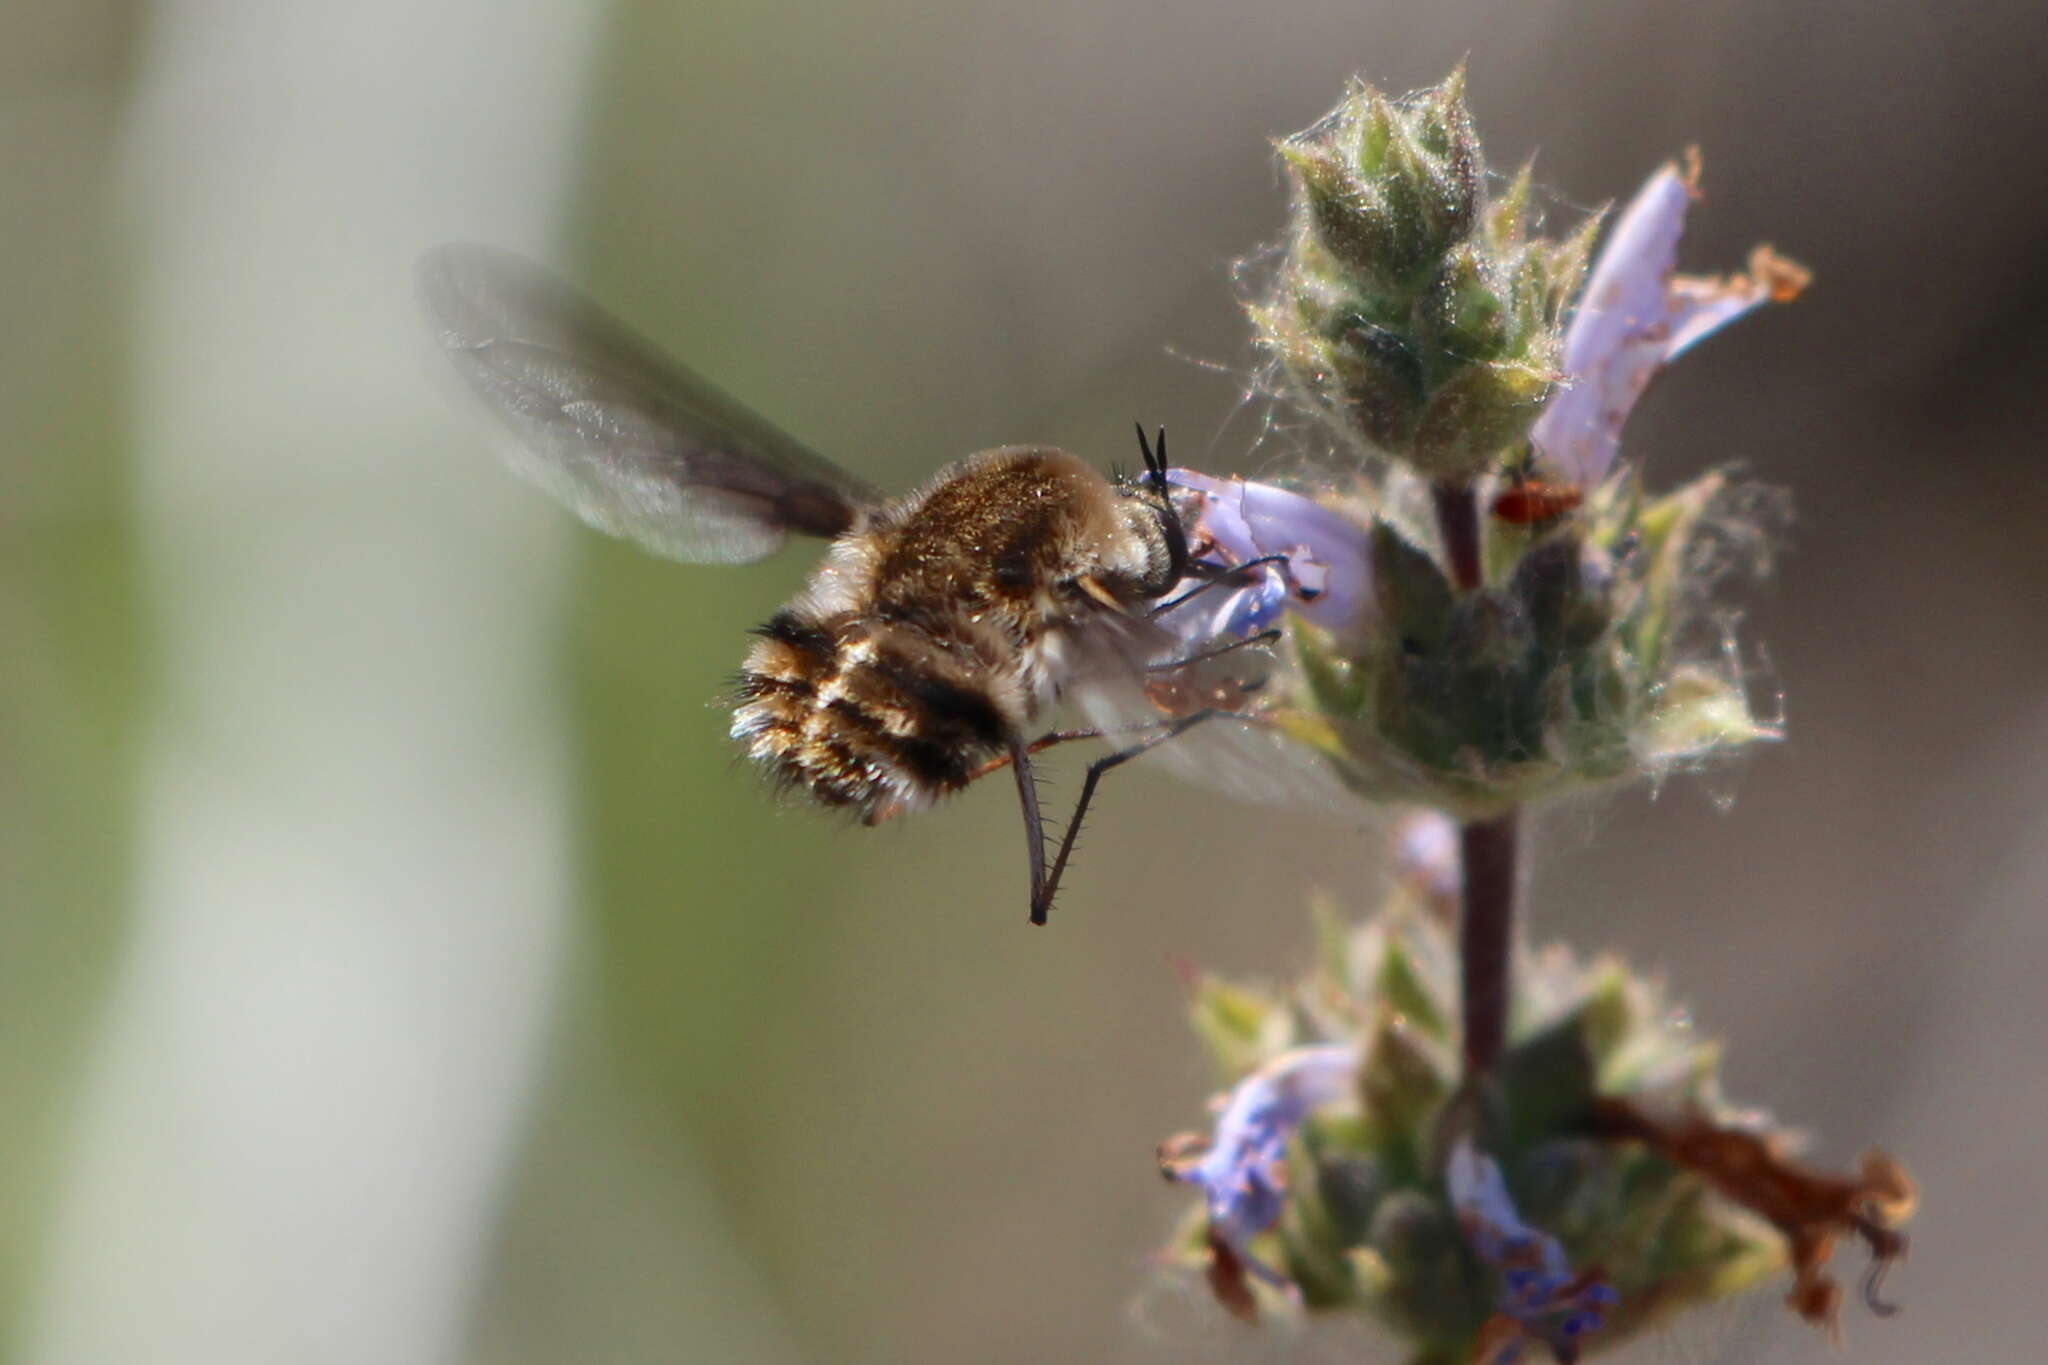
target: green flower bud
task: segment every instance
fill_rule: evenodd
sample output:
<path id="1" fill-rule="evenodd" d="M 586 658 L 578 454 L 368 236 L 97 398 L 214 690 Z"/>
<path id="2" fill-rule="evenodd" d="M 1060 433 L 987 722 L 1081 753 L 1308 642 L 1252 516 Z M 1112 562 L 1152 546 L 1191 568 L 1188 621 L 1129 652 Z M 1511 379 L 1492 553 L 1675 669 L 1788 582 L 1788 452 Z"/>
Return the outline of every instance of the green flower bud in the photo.
<path id="1" fill-rule="evenodd" d="M 1336 383 L 1321 409 L 1350 423 L 1357 433 L 1377 446 L 1388 447 L 1411 443 L 1424 410 L 1424 381 L 1420 362 L 1406 337 L 1354 315 L 1336 320 L 1336 335 L 1322 347 L 1325 362 Z"/>
<path id="2" fill-rule="evenodd" d="M 1294 172 L 1313 238 L 1334 261 L 1355 274 L 1374 280 L 1394 255 L 1396 246 L 1392 220 L 1381 197 L 1369 186 L 1361 183 L 1332 147 L 1281 142 L 1277 147 L 1283 162 Z"/>
<path id="3" fill-rule="evenodd" d="M 1494 277 L 1493 262 L 1478 246 L 1468 243 L 1454 250 L 1446 259 L 1435 289 L 1425 298 L 1419 322 L 1426 328 L 1438 352 L 1452 362 L 1491 361 L 1507 353 L 1515 334 L 1511 298 L 1505 297 Z"/>
<path id="4" fill-rule="evenodd" d="M 1502 360 L 1463 365 L 1433 391 L 1416 427 L 1407 459 L 1415 468 L 1433 478 L 1471 482 L 1493 467 L 1505 451 L 1523 441 L 1561 377 L 1552 368 Z"/>
<path id="5" fill-rule="evenodd" d="M 1295 221 L 1273 299 L 1251 310 L 1263 344 L 1278 360 L 1281 379 L 1350 445 L 1412 464 L 1431 478 L 1469 480 L 1492 468 L 1525 436 L 1557 379 L 1559 313 L 1569 294 L 1569 253 L 1552 243 L 1525 241 L 1530 186 L 1525 172 L 1496 207 L 1486 202 L 1483 154 L 1472 128 L 1461 69 L 1439 86 L 1397 103 L 1362 84 L 1314 128 L 1278 144 L 1295 184 Z"/>

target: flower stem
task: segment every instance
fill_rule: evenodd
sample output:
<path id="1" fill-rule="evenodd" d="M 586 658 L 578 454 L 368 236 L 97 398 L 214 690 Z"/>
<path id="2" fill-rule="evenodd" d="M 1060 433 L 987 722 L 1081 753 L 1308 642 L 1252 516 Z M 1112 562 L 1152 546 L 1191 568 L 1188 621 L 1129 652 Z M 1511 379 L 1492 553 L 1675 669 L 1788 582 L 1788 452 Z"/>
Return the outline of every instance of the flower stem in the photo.
<path id="1" fill-rule="evenodd" d="M 1439 482 L 1432 485 L 1432 492 L 1442 543 L 1453 583 L 1461 591 L 1473 591 L 1482 585 L 1482 572 L 1480 530 L 1477 499 L 1472 485 L 1467 482 Z"/>
<path id="2" fill-rule="evenodd" d="M 1494 818 L 1460 825 L 1460 854 L 1463 878 L 1463 898 L 1459 937 L 1462 1031 L 1467 1080 L 1487 1074 L 1497 1064 L 1505 1046 L 1507 1018 L 1511 997 L 1511 975 L 1515 904 L 1518 891 L 1518 811 L 1512 810 Z"/>
<path id="3" fill-rule="evenodd" d="M 1512 809 L 1490 820 L 1468 822 L 1459 826 L 1463 897 L 1459 944 L 1464 1058 L 1468 1082 L 1492 1071 L 1504 1049 L 1510 999 L 1515 904 L 1518 891 L 1518 812 Z M 1453 583 L 1462 592 L 1476 591 L 1483 583 L 1479 511 L 1475 490 L 1469 482 L 1441 481 L 1431 487 L 1443 550 Z"/>

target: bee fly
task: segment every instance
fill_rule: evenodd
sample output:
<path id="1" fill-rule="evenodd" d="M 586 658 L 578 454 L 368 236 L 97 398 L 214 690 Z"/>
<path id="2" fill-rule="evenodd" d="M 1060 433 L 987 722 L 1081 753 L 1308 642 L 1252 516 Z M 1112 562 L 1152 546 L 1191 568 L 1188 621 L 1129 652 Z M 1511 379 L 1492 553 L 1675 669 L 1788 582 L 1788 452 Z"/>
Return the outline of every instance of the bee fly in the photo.
<path id="1" fill-rule="evenodd" d="M 805 589 L 762 627 L 740 675 L 732 736 L 782 784 L 873 822 L 924 807 L 1005 766 L 1014 770 L 1028 840 L 1031 922 L 1043 924 L 1102 774 L 1228 708 L 1229 685 L 1185 686 L 1185 670 L 1275 632 L 1189 654 L 1149 617 L 1238 572 L 1192 560 L 1163 445 L 1144 442 L 1144 476 L 1108 478 L 1066 451 L 1036 446 L 1000 447 L 958 460 L 914 493 L 888 500 L 678 365 L 540 267 L 499 249 L 456 243 L 431 251 L 419 267 L 423 295 L 443 349 L 520 440 L 511 463 L 593 526 L 680 561 L 740 563 L 764 558 L 792 531 L 833 541 Z M 1090 764 L 1073 814 L 1049 863 L 1031 756 L 1060 742 L 1118 735 L 1129 741 Z M 1028 736 L 1035 721 L 1069 690 L 1137 682 L 1151 712 L 1137 723 Z M 1196 587 L 1167 600 L 1189 578 Z"/>

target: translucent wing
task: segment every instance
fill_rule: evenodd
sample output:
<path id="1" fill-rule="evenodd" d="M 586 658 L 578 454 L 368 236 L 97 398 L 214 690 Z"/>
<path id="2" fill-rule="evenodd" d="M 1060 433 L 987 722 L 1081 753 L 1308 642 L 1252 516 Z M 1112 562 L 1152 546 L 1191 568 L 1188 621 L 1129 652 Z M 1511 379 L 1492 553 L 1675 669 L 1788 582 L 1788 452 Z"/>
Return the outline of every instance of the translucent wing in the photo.
<path id="1" fill-rule="evenodd" d="M 1092 726 L 1117 731 L 1206 708 L 1220 714 L 1159 748 L 1147 761 L 1254 803 L 1347 811 L 1356 807 L 1330 765 L 1285 731 L 1272 703 L 1289 689 L 1276 685 L 1288 662 L 1260 648 L 1238 648 L 1294 611 L 1343 639 L 1355 633 L 1372 608 L 1371 578 L 1364 529 L 1335 510 L 1299 493 L 1236 478 L 1220 479 L 1179 468 L 1166 470 L 1191 549 L 1208 570 L 1243 569 L 1240 579 L 1187 578 L 1142 623 L 1105 616 L 1089 621 L 1096 663 L 1070 697 Z"/>
<path id="2" fill-rule="evenodd" d="M 1280 729 L 1264 702 L 1285 662 L 1261 647 L 1210 655 L 1241 637 L 1211 636 L 1191 640 L 1174 629 L 1105 613 L 1085 620 L 1067 642 L 1078 672 L 1062 698 L 1092 727 L 1105 731 L 1111 747 L 1120 747 L 1120 736 L 1135 738 L 1168 719 L 1208 708 L 1217 716 L 1149 752 L 1141 762 L 1252 804 L 1349 812 L 1358 806 L 1326 762 Z"/>
<path id="3" fill-rule="evenodd" d="M 458 242 L 433 249 L 418 266 L 422 295 L 439 341 L 462 374 L 520 438 L 511 465 L 600 530 L 629 538 L 662 555 L 685 561 L 741 563 L 758 559 L 777 549 L 788 532 L 830 537 L 844 532 L 877 496 L 870 488 L 673 361 L 542 267 L 501 249 Z"/>

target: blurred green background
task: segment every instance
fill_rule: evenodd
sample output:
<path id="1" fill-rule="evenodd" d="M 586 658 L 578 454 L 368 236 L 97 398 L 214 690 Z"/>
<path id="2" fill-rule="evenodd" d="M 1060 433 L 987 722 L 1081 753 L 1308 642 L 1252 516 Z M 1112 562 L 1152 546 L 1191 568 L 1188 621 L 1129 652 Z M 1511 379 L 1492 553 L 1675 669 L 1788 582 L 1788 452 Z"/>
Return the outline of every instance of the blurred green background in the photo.
<path id="1" fill-rule="evenodd" d="M 1228 471 L 1284 455 L 1240 402 L 1248 356 L 1230 265 L 1278 230 L 1283 192 L 1267 143 L 1322 114 L 1354 71 L 1403 90 L 1468 59 L 1478 126 L 1497 168 L 1533 154 L 1562 214 L 1620 196 L 1689 143 L 1707 156 L 1686 264 L 1728 269 L 1760 238 L 1815 267 L 1811 294 L 1702 348 L 1645 401 L 1627 443 L 1665 481 L 1735 458 L 1796 495 L 1796 543 L 1746 621 L 1787 695 L 1791 741 L 1727 772 L 1546 815 L 1533 930 L 1662 966 L 1729 1051 L 1735 1094 L 1810 1127 L 1829 1161 L 1879 1142 L 1907 1156 L 1927 1194 L 1896 1322 L 1849 1319 L 1851 1360 L 2027 1358 L 2048 1076 L 2041 1065 L 2048 872 L 2048 491 L 2040 472 L 2048 148 L 2038 3 L 1129 5 L 161 3 L 23 3 L 0 10 L 0 639 L 0 1338 L 12 1359 L 47 1361 L 941 1361 L 1371 1359 L 1348 1328 L 1291 1341 L 1241 1332 L 1185 1290 L 1158 1286 L 1149 1257 L 1183 1204 L 1152 1172 L 1152 1144 L 1196 1121 L 1212 1080 L 1186 1031 L 1174 959 L 1277 977 L 1303 961 L 1312 888 L 1367 903 L 1381 837 L 1363 816 L 1248 807 L 1138 771 L 1111 784 L 1051 929 L 1027 931 L 1013 805 L 995 790 L 874 832 L 775 803 L 732 759 L 717 698 L 756 623 L 801 582 L 809 546 L 750 570 L 672 567 L 568 525 L 491 462 L 485 421 L 451 397 L 410 299 L 409 262 L 435 240 L 475 236 L 542 254 L 721 384 L 887 488 L 973 449 L 1029 440 L 1128 461 L 1132 418 L 1168 424 L 1182 462 Z M 1685 1328 L 1638 1358 L 1822 1360 L 1820 1338 L 1763 1310 Z"/>

